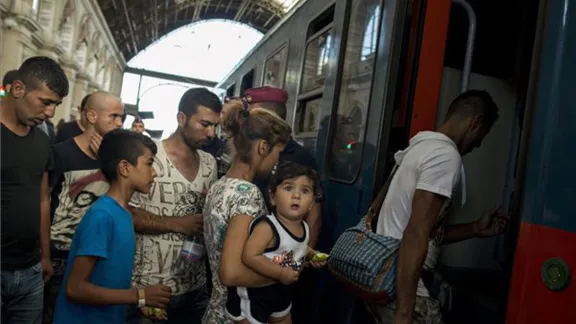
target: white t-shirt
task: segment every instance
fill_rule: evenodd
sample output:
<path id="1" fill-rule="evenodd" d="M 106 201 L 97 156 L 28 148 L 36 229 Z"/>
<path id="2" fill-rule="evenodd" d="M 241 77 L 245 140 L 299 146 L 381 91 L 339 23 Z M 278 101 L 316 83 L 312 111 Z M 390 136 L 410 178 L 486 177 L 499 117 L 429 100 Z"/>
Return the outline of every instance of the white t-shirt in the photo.
<path id="1" fill-rule="evenodd" d="M 450 203 L 453 191 L 460 177 L 462 166 L 461 156 L 454 142 L 442 133 L 426 131 L 419 133 L 410 140 L 410 146 L 405 150 L 395 154 L 396 162 L 399 166 L 390 186 L 379 215 L 376 233 L 401 239 L 412 212 L 412 199 L 416 189 L 424 190 L 444 196 L 448 198 L 438 218 L 443 217 Z M 433 269 L 436 265 L 440 249 L 434 242 L 430 241 L 424 267 L 428 270 Z M 429 297 L 428 292 L 420 278 L 418 285 L 417 296 Z"/>
<path id="2" fill-rule="evenodd" d="M 158 150 L 154 162 L 154 168 L 157 173 L 153 186 L 148 194 L 135 193 L 129 205 L 146 210 L 156 215 L 180 217 L 190 213 L 202 213 L 206 195 L 210 188 L 217 178 L 216 160 L 209 154 L 201 150 L 197 150 L 199 157 L 199 168 L 195 179 L 190 183 L 175 167 L 168 158 L 162 141 L 157 142 Z M 152 235 L 136 234 L 136 249 L 133 276 L 133 282 L 139 287 L 157 284 L 164 284 L 170 287 L 173 295 L 180 295 L 197 289 L 206 284 L 205 262 L 196 262 L 192 264 L 181 261 L 180 255 L 186 236 L 175 232 L 158 235 Z"/>

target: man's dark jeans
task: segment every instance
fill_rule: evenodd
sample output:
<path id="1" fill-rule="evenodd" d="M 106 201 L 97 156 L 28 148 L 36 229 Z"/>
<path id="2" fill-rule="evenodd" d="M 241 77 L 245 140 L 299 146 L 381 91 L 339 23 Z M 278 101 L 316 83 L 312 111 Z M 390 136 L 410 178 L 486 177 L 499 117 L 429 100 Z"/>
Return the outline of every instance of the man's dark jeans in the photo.
<path id="1" fill-rule="evenodd" d="M 39 263 L 27 269 L 12 271 L 1 271 L 1 277 L 0 281 L 1 289 L 1 322 L 9 324 L 38 324 L 42 322 L 43 299 L 44 283 L 41 263 Z"/>
<path id="2" fill-rule="evenodd" d="M 154 321 L 144 316 L 138 308 L 132 308 L 128 317 L 127 323 L 132 324 L 159 324 L 157 323 L 168 324 L 201 323 L 201 321 L 207 306 L 209 298 L 206 287 L 203 287 L 194 291 L 180 295 L 171 297 L 167 310 L 167 321 Z"/>

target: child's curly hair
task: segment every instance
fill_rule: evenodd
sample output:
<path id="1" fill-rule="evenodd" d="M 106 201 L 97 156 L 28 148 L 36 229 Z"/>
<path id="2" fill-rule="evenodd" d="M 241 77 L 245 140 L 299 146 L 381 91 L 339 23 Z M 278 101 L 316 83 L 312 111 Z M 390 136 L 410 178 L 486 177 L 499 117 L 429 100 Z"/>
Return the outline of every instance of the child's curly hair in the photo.
<path id="1" fill-rule="evenodd" d="M 271 178 L 269 188 L 272 194 L 275 194 L 277 187 L 284 181 L 288 179 L 292 179 L 301 176 L 306 176 L 312 181 L 313 185 L 313 189 L 314 197 L 318 197 L 318 177 L 316 173 L 312 168 L 308 166 L 304 166 L 296 163 L 284 161 L 278 165 L 274 174 Z"/>

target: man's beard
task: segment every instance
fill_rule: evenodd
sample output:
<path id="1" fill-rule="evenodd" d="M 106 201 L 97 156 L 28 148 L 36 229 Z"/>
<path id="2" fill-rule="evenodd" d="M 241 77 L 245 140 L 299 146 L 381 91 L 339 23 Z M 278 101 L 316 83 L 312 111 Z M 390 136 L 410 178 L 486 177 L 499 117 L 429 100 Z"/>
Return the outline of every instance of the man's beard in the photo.
<path id="1" fill-rule="evenodd" d="M 181 135 L 184 142 L 184 143 L 192 149 L 200 149 L 203 145 L 203 141 L 196 141 L 186 136 L 182 133 Z"/>

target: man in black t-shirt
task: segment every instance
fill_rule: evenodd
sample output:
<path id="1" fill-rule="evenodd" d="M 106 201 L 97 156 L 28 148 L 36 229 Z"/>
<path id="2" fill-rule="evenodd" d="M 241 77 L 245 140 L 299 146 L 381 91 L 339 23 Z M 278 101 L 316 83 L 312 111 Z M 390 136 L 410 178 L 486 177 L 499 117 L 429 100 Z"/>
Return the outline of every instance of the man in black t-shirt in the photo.
<path id="1" fill-rule="evenodd" d="M 55 168 L 50 176 L 52 191 L 51 208 L 52 224 L 51 228 L 52 262 L 54 269 L 54 275 L 46 288 L 45 311 L 45 323 L 51 322 L 53 309 L 61 286 L 71 241 L 77 226 L 88 209 L 99 197 L 107 192 L 109 185 L 102 174 L 97 158 L 100 140 L 107 132 L 122 127 L 122 117 L 124 113 L 123 105 L 120 99 L 111 93 L 103 92 L 96 92 L 91 94 L 84 106 L 83 112 L 86 116 L 86 128 L 82 134 L 55 145 L 54 150 Z"/>
<path id="2" fill-rule="evenodd" d="M 32 57 L 21 65 L 7 95 L 2 102 L 0 110 L 0 128 L 2 140 L 1 151 L 1 242 L 2 246 L 1 261 L 2 304 L 1 323 L 40 323 L 42 316 L 44 282 L 49 279 L 53 271 L 50 262 L 49 235 L 50 225 L 50 201 L 48 181 L 48 173 L 53 167 L 50 142 L 48 136 L 36 127 L 48 118 L 53 117 L 56 107 L 68 93 L 69 87 L 67 77 L 59 65 L 48 57 Z"/>
<path id="3" fill-rule="evenodd" d="M 85 112 L 86 105 L 90 95 L 90 93 L 83 98 L 79 108 L 80 119 L 67 122 L 63 123 L 58 129 L 54 143 L 57 144 L 64 141 L 75 137 L 83 133 L 85 128 L 87 124 Z"/>

